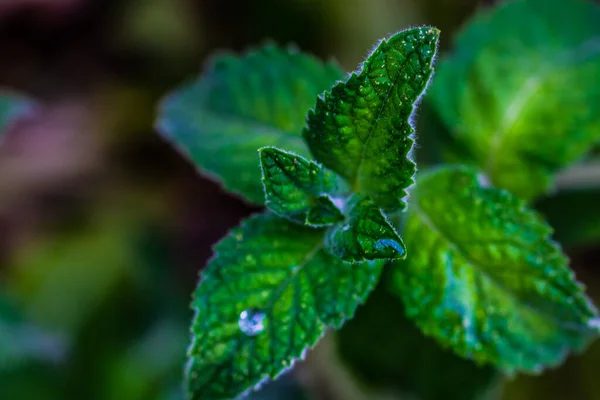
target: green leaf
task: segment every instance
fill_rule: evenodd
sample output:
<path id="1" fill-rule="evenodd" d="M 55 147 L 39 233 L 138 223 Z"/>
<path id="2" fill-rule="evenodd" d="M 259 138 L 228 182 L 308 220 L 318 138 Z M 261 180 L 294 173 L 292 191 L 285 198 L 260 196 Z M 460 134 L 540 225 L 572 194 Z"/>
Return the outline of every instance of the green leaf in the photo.
<path id="1" fill-rule="evenodd" d="M 337 84 L 317 100 L 316 107 L 308 113 L 307 125 L 303 134 L 312 153 L 318 161 L 347 179 L 355 192 L 371 196 L 376 203 L 388 211 L 405 208 L 406 189 L 413 183 L 415 165 L 410 156 L 414 141 L 412 137 L 414 131 L 411 120 L 416 103 L 426 87 L 432 74 L 432 63 L 436 53 L 439 31 L 430 27 L 421 27 L 402 31 L 383 41 L 367 59 L 357 73 L 352 73 L 346 81 Z"/>
<path id="2" fill-rule="evenodd" d="M 374 204 L 372 200 L 355 194 L 347 204 L 347 220 L 343 223 L 339 223 L 328 231 L 325 240 L 327 249 L 334 255 L 346 261 L 357 261 L 381 259 L 402 259 L 406 257 L 406 251 L 404 243 L 394 228 L 387 219 L 380 208 Z"/>
<path id="3" fill-rule="evenodd" d="M 343 215 L 330 196 L 334 196 L 342 191 L 343 182 L 339 181 L 337 175 L 315 163 L 297 154 L 272 147 L 267 147 L 259 149 L 261 167 L 266 198 L 266 205 L 279 216 L 287 218 L 295 222 L 312 226 L 325 226 L 343 220 Z"/>
<path id="4" fill-rule="evenodd" d="M 293 364 L 294 360 L 301 358 L 308 347 L 314 345 L 329 326 L 340 327 L 345 320 L 352 317 L 356 308 L 376 284 L 382 267 L 381 262 L 365 263 L 359 265 L 343 262 L 323 250 L 323 231 L 295 224 L 272 214 L 261 214 L 248 219 L 215 247 L 215 256 L 206 268 L 193 300 L 193 307 L 196 312 L 192 328 L 193 338 L 187 372 L 188 390 L 192 400 L 208 400 L 231 399 L 271 378 L 275 378 Z"/>
<path id="5" fill-rule="evenodd" d="M 63 360 L 67 349 L 64 339 L 44 331 L 35 325 L 28 321 L 21 315 L 20 310 L 0 293 L 0 372 L 24 366 L 27 362 L 38 361 L 53 363 Z"/>
<path id="6" fill-rule="evenodd" d="M 6 277 L 7 289 L 12 297 L 21 304 L 26 317 L 41 328 L 60 333 L 68 339 L 74 339 L 90 322 L 90 316 L 97 312 L 109 301 L 130 281 L 136 269 L 145 271 L 149 264 L 140 260 L 140 250 L 137 245 L 143 229 L 140 225 L 140 212 L 144 207 L 139 199 L 135 199 L 135 208 L 129 203 L 105 202 L 107 209 L 95 209 L 96 218 L 77 229 L 54 232 L 50 235 L 30 239 L 26 249 L 14 257 Z"/>
<path id="7" fill-rule="evenodd" d="M 421 400 L 480 400 L 489 399 L 485 395 L 494 390 L 499 373 L 490 367 L 479 367 L 471 361 L 464 359 L 441 347 L 432 339 L 424 336 L 414 323 L 405 316 L 404 304 L 388 290 L 388 276 L 391 270 L 386 268 L 378 285 L 364 304 L 357 309 L 355 317 L 345 325 L 336 335 L 337 349 L 341 359 L 359 381 L 369 389 L 388 392 L 393 391 L 408 394 L 400 398 L 417 398 Z"/>
<path id="8" fill-rule="evenodd" d="M 317 198 L 315 203 L 308 212 L 305 223 L 310 226 L 319 227 L 327 226 L 344 219 L 343 215 L 335 203 L 332 197 L 326 195 L 322 195 Z M 335 198 L 336 201 L 341 199 Z"/>
<path id="9" fill-rule="evenodd" d="M 285 148 L 305 156 L 310 155 L 301 136 L 307 110 L 312 106 L 317 95 L 343 77 L 343 73 L 337 66 L 330 63 L 325 64 L 292 48 L 281 49 L 272 45 L 268 45 L 239 57 L 227 55 L 214 58 L 201 78 L 189 84 L 167 97 L 160 108 L 158 126 L 161 133 L 188 157 L 204 173 L 222 183 L 228 190 L 244 196 L 253 203 L 263 204 L 264 198 L 256 152 L 262 146 L 276 146 Z"/>
<path id="10" fill-rule="evenodd" d="M 185 350 L 189 335 L 188 326 L 166 319 L 159 319 L 142 335 L 137 336 L 135 343 L 131 343 L 124 349 L 112 357 L 105 368 L 106 374 L 100 387 L 96 389 L 99 399 L 121 399 L 134 400 L 157 399 L 156 393 L 158 388 L 166 386 L 172 382 L 172 378 L 181 375 L 181 367 L 185 361 Z"/>
<path id="11" fill-rule="evenodd" d="M 581 158 L 600 138 L 600 43 L 600 7 L 591 1 L 577 0 L 518 0 L 500 4 L 496 9 L 480 14 L 458 35 L 454 52 L 449 58 L 440 63 L 429 97 L 444 121 L 451 129 L 456 139 L 470 150 L 479 166 L 486 172 L 495 186 L 507 189 L 527 200 L 546 191 L 552 184 L 554 173 Z"/>
<path id="12" fill-rule="evenodd" d="M 0 135 L 13 123 L 15 119 L 27 111 L 31 106 L 30 102 L 22 97 L 4 93 L 0 93 Z"/>
<path id="13" fill-rule="evenodd" d="M 394 288 L 406 305 L 407 313 L 425 333 L 461 355 L 481 363 L 492 363 L 509 373 L 517 371 L 536 373 L 549 366 L 554 366 L 563 361 L 569 350 L 581 350 L 598 334 L 599 320 L 595 309 L 583 292 L 558 245 L 550 240 L 551 228 L 540 219 L 536 213 L 527 209 L 521 201 L 505 191 L 481 186 L 475 171 L 465 167 L 447 167 L 422 175 L 412 196 L 404 233 L 411 256 L 404 262 L 397 263 L 394 276 Z"/>

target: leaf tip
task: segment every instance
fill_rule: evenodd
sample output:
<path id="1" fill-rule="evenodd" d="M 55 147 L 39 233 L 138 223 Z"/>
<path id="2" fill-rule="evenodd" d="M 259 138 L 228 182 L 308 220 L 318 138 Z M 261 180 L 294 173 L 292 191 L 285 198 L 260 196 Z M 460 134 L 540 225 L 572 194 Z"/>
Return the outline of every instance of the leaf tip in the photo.
<path id="1" fill-rule="evenodd" d="M 276 148 L 269 146 L 264 146 L 266 147 L 262 147 L 257 150 L 259 157 L 261 165 L 264 165 L 265 162 L 270 159 L 273 160 L 275 156 L 276 152 Z"/>

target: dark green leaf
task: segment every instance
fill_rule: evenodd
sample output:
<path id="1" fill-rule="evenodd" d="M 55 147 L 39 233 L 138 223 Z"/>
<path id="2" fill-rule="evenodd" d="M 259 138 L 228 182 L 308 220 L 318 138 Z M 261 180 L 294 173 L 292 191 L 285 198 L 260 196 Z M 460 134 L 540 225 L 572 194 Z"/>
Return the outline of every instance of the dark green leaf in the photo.
<path id="1" fill-rule="evenodd" d="M 25 365 L 25 363 L 33 361 L 54 362 L 60 361 L 64 357 L 66 350 L 66 342 L 57 336 L 49 334 L 25 319 L 21 314 L 20 310 L 3 296 L 0 295 L 0 371 L 11 369 Z"/>
<path id="2" fill-rule="evenodd" d="M 307 156 L 308 152 L 301 136 L 307 110 L 314 104 L 315 97 L 344 75 L 337 66 L 323 63 L 294 49 L 282 49 L 269 45 L 240 57 L 222 56 L 213 59 L 201 78 L 170 95 L 163 103 L 159 114 L 158 127 L 163 135 L 194 162 L 205 173 L 218 180 L 228 189 L 244 196 L 253 203 L 263 203 L 264 198 L 256 152 L 260 147 L 273 145 Z"/>
<path id="3" fill-rule="evenodd" d="M 332 224 L 344 219 L 342 213 L 336 206 L 330 196 L 334 196 L 340 193 L 342 184 L 334 173 L 299 155 L 272 147 L 268 147 L 259 149 L 261 166 L 267 206 L 278 215 L 298 223 L 314 226 L 323 226 Z"/>
<path id="4" fill-rule="evenodd" d="M 414 319 L 424 332 L 461 355 L 482 363 L 493 363 L 509 373 L 516 371 L 538 372 L 547 367 L 559 364 L 570 350 L 581 350 L 598 334 L 599 320 L 595 309 L 583 292 L 559 247 L 550 240 L 551 228 L 519 200 L 505 191 L 481 186 L 475 171 L 464 167 L 446 167 L 421 176 L 412 197 L 404 233 L 411 256 L 406 261 L 396 263 L 394 289 L 404 300 L 408 316 Z"/>
<path id="5" fill-rule="evenodd" d="M 402 259 L 406 257 L 406 251 L 404 243 L 394 228 L 387 219 L 379 207 L 374 204 L 370 199 L 355 194 L 346 205 L 347 213 L 346 222 L 337 224 L 328 231 L 325 240 L 327 249 L 334 255 L 346 261 L 358 261 L 380 259 Z"/>
<path id="6" fill-rule="evenodd" d="M 322 226 L 326 226 L 344 219 L 343 215 L 334 203 L 333 199 L 327 195 L 322 195 L 317 198 L 315 204 L 310 209 L 307 215 L 305 224 L 317 227 Z"/>
<path id="7" fill-rule="evenodd" d="M 328 326 L 340 327 L 345 320 L 352 317 L 356 308 L 376 284 L 382 267 L 380 262 L 363 263 L 359 265 L 343 262 L 323 250 L 323 231 L 295 224 L 271 214 L 262 214 L 251 218 L 235 229 L 215 247 L 215 256 L 209 264 L 194 295 L 193 306 L 196 312 L 192 327 L 193 338 L 187 372 L 188 390 L 193 400 L 231 399 L 271 378 L 275 378 L 292 365 L 295 360 L 302 357 L 307 348 L 317 342 Z"/>
<path id="8" fill-rule="evenodd" d="M 309 111 L 307 126 L 303 134 L 312 153 L 318 161 L 347 179 L 355 192 L 371 196 L 376 204 L 389 211 L 405 208 L 406 189 L 413 183 L 415 165 L 409 154 L 414 144 L 412 120 L 415 104 L 427 86 L 432 73 L 432 63 L 436 53 L 439 31 L 430 27 L 421 27 L 402 31 L 381 42 L 363 64 L 358 73 L 353 73 L 345 82 L 340 82 L 318 99 L 314 110 Z"/>
<path id="9" fill-rule="evenodd" d="M 490 177 L 495 186 L 508 189 L 519 196 L 529 199 L 543 192 L 551 185 L 553 173 L 581 158 L 600 138 L 600 45 L 600 7 L 592 2 L 583 0 L 518 0 L 501 3 L 495 10 L 479 14 L 458 36 L 455 50 L 451 57 L 441 62 L 429 95 L 442 118 L 451 129 L 458 140 L 473 153 L 477 163 Z"/>
<path id="10" fill-rule="evenodd" d="M 365 304 L 357 309 L 355 317 L 350 321 L 336 334 L 338 351 L 342 359 L 354 375 L 372 389 L 393 390 L 413 394 L 420 400 L 480 400 L 487 399 L 483 396 L 495 387 L 494 382 L 499 374 L 491 367 L 478 367 L 472 361 L 466 360 L 441 347 L 433 340 L 424 336 L 405 315 L 404 306 L 401 301 L 387 290 L 387 274 L 383 274 L 380 285 L 370 294 Z"/>
<path id="11" fill-rule="evenodd" d="M 82 229 L 64 232 L 29 243 L 27 250 L 15 259 L 7 276 L 7 286 L 14 298 L 21 304 L 27 317 L 43 328 L 58 332 L 68 337 L 74 337 L 84 328 L 90 317 L 102 305 L 114 296 L 118 289 L 130 279 L 135 268 L 146 268 L 147 264 L 140 266 L 139 255 L 136 241 L 140 236 L 140 216 L 135 211 L 142 209 L 138 200 L 135 205 L 139 208 L 134 211 L 129 203 L 106 210 L 96 210 L 96 218 Z"/>

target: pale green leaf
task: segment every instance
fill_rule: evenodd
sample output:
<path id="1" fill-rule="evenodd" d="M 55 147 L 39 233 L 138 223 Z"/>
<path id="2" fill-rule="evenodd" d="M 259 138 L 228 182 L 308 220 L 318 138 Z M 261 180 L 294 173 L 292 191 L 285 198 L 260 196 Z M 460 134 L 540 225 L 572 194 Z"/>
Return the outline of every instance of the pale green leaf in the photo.
<path id="1" fill-rule="evenodd" d="M 192 327 L 193 336 L 187 371 L 188 391 L 192 400 L 207 400 L 232 399 L 270 378 L 275 378 L 292 365 L 295 360 L 302 357 L 307 348 L 315 344 L 329 326 L 340 327 L 345 320 L 352 317 L 356 308 L 376 284 L 382 267 L 382 262 L 367 262 L 360 264 L 345 263 L 323 250 L 323 230 L 298 225 L 271 214 L 261 214 L 246 220 L 215 247 L 215 256 L 204 271 L 193 301 L 193 307 L 196 312 Z"/>
<path id="2" fill-rule="evenodd" d="M 421 176 L 413 193 L 404 232 L 407 248 L 411 255 L 406 261 L 397 263 L 394 276 L 394 288 L 406 305 L 407 313 L 425 333 L 461 355 L 481 363 L 492 363 L 509 373 L 520 371 L 533 373 L 562 362 L 570 350 L 582 350 L 598 333 L 599 321 L 596 310 L 582 291 L 558 245 L 550 240 L 551 228 L 507 191 L 481 186 L 475 171 L 465 167 L 446 167 Z"/>
<path id="3" fill-rule="evenodd" d="M 453 53 L 440 63 L 429 97 L 456 139 L 473 154 L 476 162 L 490 178 L 495 186 L 507 189 L 527 200 L 546 191 L 552 184 L 555 172 L 580 159 L 600 138 L 600 17 L 600 6 L 585 0 L 517 0 L 500 3 L 495 9 L 477 15 L 458 36 Z"/>
<path id="4" fill-rule="evenodd" d="M 432 74 L 432 63 L 436 53 L 439 31 L 430 27 L 420 27 L 402 31 L 382 41 L 362 65 L 361 69 L 317 99 L 316 107 L 308 113 L 307 125 L 303 134 L 312 153 L 319 162 L 346 178 L 355 192 L 371 196 L 376 204 L 389 211 L 405 208 L 406 189 L 413 183 L 415 165 L 409 154 L 414 144 L 413 135 L 414 131 L 411 120 L 416 103 L 426 87 Z"/>
<path id="5" fill-rule="evenodd" d="M 294 49 L 283 49 L 269 45 L 239 57 L 227 55 L 214 58 L 202 76 L 169 96 L 162 104 L 158 121 L 158 127 L 162 134 L 189 158 L 201 171 L 222 183 L 228 190 L 242 195 L 253 203 L 263 203 L 264 198 L 256 152 L 262 146 L 278 146 L 306 156 L 308 151 L 301 135 L 307 110 L 312 106 L 317 95 L 328 88 L 344 75 L 336 65 L 323 63 Z"/>
<path id="6" fill-rule="evenodd" d="M 334 255 L 346 261 L 358 261 L 380 259 L 402 259 L 406 257 L 405 245 L 399 235 L 378 206 L 376 206 L 370 198 L 365 198 L 360 195 L 356 195 L 351 198 L 346 206 L 346 221 L 336 225 L 327 232 L 325 241 L 327 249 Z"/>
<path id="7" fill-rule="evenodd" d="M 297 154 L 272 147 L 266 147 L 259 150 L 262 173 L 267 207 L 278 215 L 289 219 L 297 223 L 315 226 L 325 226 L 343 220 L 343 214 L 337 207 L 331 197 L 343 193 L 344 187 L 343 183 L 336 174 Z"/>

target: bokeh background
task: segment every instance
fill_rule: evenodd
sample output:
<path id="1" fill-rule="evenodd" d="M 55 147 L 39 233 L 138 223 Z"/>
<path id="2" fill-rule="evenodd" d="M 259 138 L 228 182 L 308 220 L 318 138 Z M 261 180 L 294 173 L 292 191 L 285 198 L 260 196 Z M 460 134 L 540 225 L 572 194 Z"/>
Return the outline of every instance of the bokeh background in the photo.
<path id="1" fill-rule="evenodd" d="M 240 51 L 269 39 L 281 44 L 292 43 L 320 57 L 337 59 L 347 70 L 353 70 L 379 38 L 411 25 L 432 24 L 442 29 L 442 51 L 450 47 L 452 34 L 477 10 L 495 1 L 453 0 L 0 0 L 0 88 L 21 91 L 37 101 L 33 110 L 11 127 L 0 148 L 0 310 L 11 323 L 0 326 L 0 338 L 8 356 L 0 360 L 0 400 L 127 400 L 182 400 L 181 383 L 191 315 L 188 305 L 199 272 L 211 254 L 211 246 L 244 217 L 255 211 L 207 180 L 157 135 L 153 127 L 157 103 L 169 91 L 198 75 L 207 56 L 219 49 Z M 399 307 L 395 300 L 380 294 L 357 315 L 364 323 L 350 325 L 338 338 L 330 334 L 294 371 L 252 398 L 257 399 L 417 399 L 468 399 L 467 389 L 480 382 L 491 383 L 490 398 L 517 400 L 600 400 L 600 344 L 593 345 L 585 355 L 571 357 L 565 365 L 540 377 L 517 377 L 506 384 L 490 369 L 479 369 L 437 348 L 406 323 L 400 306 L 397 321 L 389 321 L 382 308 Z M 585 282 L 593 299 L 600 300 L 599 246 L 600 216 L 564 214 L 573 202 L 599 208 L 600 189 L 560 193 L 537 204 L 557 228 L 557 238 L 582 236 L 575 246 L 566 246 L 579 279 Z M 437 130 L 425 103 L 419 115 L 420 162 L 434 162 Z M 561 177 L 568 187 L 572 175 Z"/>

